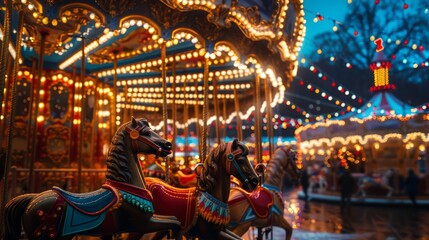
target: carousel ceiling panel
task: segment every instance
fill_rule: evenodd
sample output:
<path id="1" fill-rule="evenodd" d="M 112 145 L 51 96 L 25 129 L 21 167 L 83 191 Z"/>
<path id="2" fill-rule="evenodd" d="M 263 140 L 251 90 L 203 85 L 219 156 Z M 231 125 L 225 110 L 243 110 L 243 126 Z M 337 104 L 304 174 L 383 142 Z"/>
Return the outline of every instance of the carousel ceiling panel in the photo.
<path id="1" fill-rule="evenodd" d="M 214 99 L 214 94 L 220 99 L 232 99 L 234 83 L 241 98 L 253 98 L 253 85 L 257 77 L 268 80 L 273 90 L 274 102 L 282 102 L 285 90 L 297 69 L 297 55 L 301 46 L 305 30 L 303 17 L 302 0 L 283 0 L 275 2 L 246 0 L 242 1 L 233 0 L 228 2 L 204 0 L 119 1 L 105 0 L 85 1 L 55 0 L 38 1 L 32 0 L 15 1 L 15 8 L 25 13 L 25 34 L 22 54 L 27 65 L 32 57 L 37 58 L 40 50 L 42 33 L 46 33 L 45 44 L 45 66 L 71 72 L 76 68 L 78 72 L 81 67 L 81 59 L 84 54 L 86 74 L 113 85 L 115 74 L 117 78 L 118 92 L 123 99 L 118 103 L 140 110 L 158 110 L 161 105 L 159 93 L 162 80 L 162 65 L 165 60 L 168 97 L 173 98 L 171 89 L 174 81 L 178 87 L 179 104 L 183 104 L 185 98 L 196 104 L 202 104 L 204 65 L 208 63 L 209 99 Z M 215 80 L 219 88 L 217 94 L 212 91 Z M 165 59 L 161 58 L 162 46 L 165 46 L 166 55 Z M 146 89 L 153 90 L 152 96 L 144 95 Z"/>

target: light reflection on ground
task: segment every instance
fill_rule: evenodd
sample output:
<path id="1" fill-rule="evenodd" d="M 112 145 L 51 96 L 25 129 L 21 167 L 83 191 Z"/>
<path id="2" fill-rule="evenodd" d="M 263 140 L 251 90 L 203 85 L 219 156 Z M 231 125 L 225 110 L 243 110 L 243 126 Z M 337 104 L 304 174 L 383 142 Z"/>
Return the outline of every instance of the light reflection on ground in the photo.
<path id="1" fill-rule="evenodd" d="M 307 202 L 297 199 L 297 190 L 284 193 L 285 205 L 284 216 L 293 225 L 294 231 L 292 239 L 296 240 L 319 239 L 351 239 L 355 240 L 366 239 L 387 239 L 391 240 L 398 239 L 418 239 L 422 240 L 429 239 L 429 208 L 397 207 L 391 206 L 387 207 L 373 206 L 352 206 L 348 209 L 342 211 L 338 204 L 314 202 L 312 201 Z M 285 234 L 282 229 L 274 228 L 273 239 L 284 239 Z M 254 239 L 252 235 L 256 236 L 256 229 L 243 236 L 246 239 Z"/>

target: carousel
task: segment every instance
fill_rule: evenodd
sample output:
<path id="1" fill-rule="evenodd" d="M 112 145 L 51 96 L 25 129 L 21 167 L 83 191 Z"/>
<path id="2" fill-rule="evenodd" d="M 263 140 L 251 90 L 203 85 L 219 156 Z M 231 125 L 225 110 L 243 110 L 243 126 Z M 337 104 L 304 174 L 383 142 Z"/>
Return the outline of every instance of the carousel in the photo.
<path id="1" fill-rule="evenodd" d="M 297 58 L 305 34 L 303 0 L 289 0 L 277 2 L 229 1 L 189 0 L 157 1 L 127 1 L 7 0 L 0 13 L 2 49 L 0 59 L 1 106 L 0 135 L 2 142 L 4 169 L 2 214 L 11 210 L 5 206 L 7 200 L 24 193 L 47 191 L 39 195 L 22 195 L 14 200 L 28 202 L 56 196 L 57 201 L 41 201 L 41 205 L 27 211 L 28 216 L 23 216 L 23 224 L 27 236 L 33 234 L 54 239 L 79 234 L 104 234 L 108 237 L 115 233 L 102 231 L 105 210 L 112 207 L 121 215 L 123 201 L 142 209 L 141 222 L 151 223 L 140 229 L 144 232 L 164 231 L 169 228 L 176 236 L 187 231 L 176 229 L 180 224 L 174 214 L 158 214 L 157 203 L 152 204 L 151 195 L 138 195 L 136 191 L 147 191 L 141 168 L 148 154 L 161 158 L 168 178 L 171 159 L 183 167 L 192 164 L 208 164 L 229 152 L 232 163 L 247 158 L 249 148 L 243 144 L 242 120 L 254 115 L 254 164 L 262 162 L 262 115 L 271 120 L 272 108 L 283 102 L 284 92 L 296 74 L 298 66 Z M 254 170 L 245 164 L 234 165 L 236 177 L 247 183 L 242 187 L 255 188 Z M 57 214 L 76 214 L 89 223 L 85 228 L 74 227 L 75 222 L 59 222 L 46 220 Z M 82 206 L 84 200 L 100 194 L 107 200 L 89 209 Z M 212 221 L 223 225 L 227 224 L 221 208 L 219 218 Z M 268 136 L 273 136 L 273 128 L 269 120 L 266 127 Z M 212 201 L 209 194 L 191 201 Z M 117 232 L 131 232 L 125 225 L 116 227 Z M 6 236 L 15 235 L 6 221 Z M 269 141 L 268 155 L 274 154 L 274 145 Z M 25 220 L 37 214 L 40 222 Z M 123 184 L 141 189 L 128 191 Z M 128 173 L 121 175 L 119 166 L 126 168 Z M 228 231 L 225 236 L 235 236 Z M 141 227 L 133 225 L 134 230 Z"/>
<path id="2" fill-rule="evenodd" d="M 324 171 L 334 174 L 341 169 L 347 169 L 356 176 L 368 176 L 380 179 L 379 183 L 387 185 L 388 178 L 393 174 L 404 177 L 411 168 L 423 178 L 421 186 L 422 191 L 426 193 L 427 166 L 428 168 L 427 150 L 429 146 L 429 116 L 426 111 L 408 105 L 395 97 L 393 93 L 396 87 L 389 82 L 389 70 L 392 66 L 390 62 L 385 59 L 383 53 L 379 52 L 370 67 L 374 74 L 374 85 L 370 90 L 376 94 L 358 110 L 348 113 L 340 117 L 321 122 L 300 127 L 295 132 L 299 147 L 301 164 L 310 165 L 316 162 L 328 169 Z M 395 182 L 393 187 L 398 191 L 400 187 L 399 183 Z M 336 185 L 333 179 L 331 184 Z"/>

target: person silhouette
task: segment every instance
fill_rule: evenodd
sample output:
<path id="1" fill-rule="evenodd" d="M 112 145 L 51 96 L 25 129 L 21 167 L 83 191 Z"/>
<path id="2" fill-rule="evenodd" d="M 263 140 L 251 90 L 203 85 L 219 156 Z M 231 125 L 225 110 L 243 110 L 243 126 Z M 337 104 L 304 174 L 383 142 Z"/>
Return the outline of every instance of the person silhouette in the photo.
<path id="1" fill-rule="evenodd" d="M 409 197 L 412 202 L 413 206 L 417 206 L 416 198 L 417 192 L 418 194 L 419 179 L 417 175 L 415 173 L 413 169 L 409 169 L 408 171 L 408 175 L 405 180 L 405 185 L 406 191 Z"/>
<path id="2" fill-rule="evenodd" d="M 304 168 L 301 175 L 300 182 L 304 196 L 305 201 L 309 200 L 308 199 L 308 195 L 309 181 L 309 175 L 307 169 Z"/>
<path id="3" fill-rule="evenodd" d="M 349 171 L 350 170 L 345 170 L 341 176 L 339 178 L 339 182 L 341 197 L 341 208 L 343 208 L 345 206 L 350 206 L 351 199 L 351 195 L 352 195 L 355 189 L 355 181 L 353 177 L 351 175 Z"/>

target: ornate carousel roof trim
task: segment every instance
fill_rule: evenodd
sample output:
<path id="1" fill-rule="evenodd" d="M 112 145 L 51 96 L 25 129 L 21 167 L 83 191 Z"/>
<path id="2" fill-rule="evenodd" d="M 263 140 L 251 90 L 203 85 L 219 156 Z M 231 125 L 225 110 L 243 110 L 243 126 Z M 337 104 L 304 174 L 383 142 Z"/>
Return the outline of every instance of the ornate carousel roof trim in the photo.
<path id="1" fill-rule="evenodd" d="M 261 20 L 261 15 L 257 8 L 253 7 L 238 6 L 238 1 L 232 1 L 230 6 L 223 4 L 217 5 L 211 1 L 201 0 L 162 0 L 163 3 L 172 8 L 181 11 L 202 10 L 208 13 L 207 20 L 219 26 L 230 26 L 232 21 L 236 24 L 248 38 L 254 41 L 263 40 L 267 40 L 270 45 L 274 46 L 280 54 L 283 61 L 290 60 L 297 62 L 297 56 L 301 48 L 305 33 L 305 24 L 303 4 L 303 0 L 287 0 L 279 1 L 279 10 L 273 12 L 270 21 L 265 20 Z M 282 31 L 286 25 L 284 23 L 290 3 L 297 13 L 293 35 L 295 39 L 294 46 L 289 50 L 286 38 L 292 36 L 285 36 Z"/>

